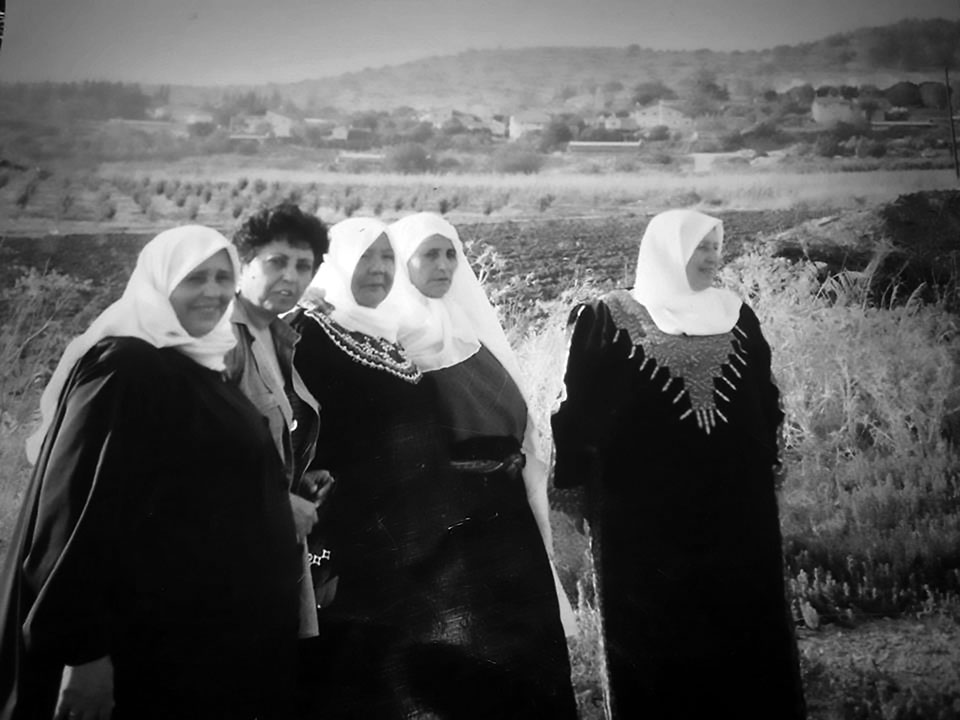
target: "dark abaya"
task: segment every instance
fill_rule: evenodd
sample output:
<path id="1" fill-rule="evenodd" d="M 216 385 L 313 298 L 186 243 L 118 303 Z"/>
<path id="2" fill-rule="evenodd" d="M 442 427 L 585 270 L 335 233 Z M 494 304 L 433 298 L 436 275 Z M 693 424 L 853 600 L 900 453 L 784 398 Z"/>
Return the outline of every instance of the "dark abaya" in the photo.
<path id="1" fill-rule="evenodd" d="M 745 304 L 731 332 L 707 336 L 666 335 L 657 328 L 643 307 L 624 291 L 576 309 L 565 380 L 567 396 L 552 420 L 556 448 L 555 485 L 560 489 L 585 485 L 599 590 L 613 710 L 616 719 L 729 717 L 778 720 L 805 716 L 795 643 L 785 597 L 781 539 L 774 479 L 778 429 L 782 419 L 777 388 L 771 380 L 771 354 L 754 313 Z"/>
<path id="2" fill-rule="evenodd" d="M 238 390 L 175 349 L 160 349 L 135 338 L 106 338 L 90 349 L 71 371 L 25 496 L 0 588 L 0 719 L 51 718 L 64 665 L 80 665 L 108 655 L 114 666 L 115 718 L 249 718 L 281 716 L 292 694 L 297 626 L 297 585 L 301 563 L 279 459 L 264 421 Z"/>

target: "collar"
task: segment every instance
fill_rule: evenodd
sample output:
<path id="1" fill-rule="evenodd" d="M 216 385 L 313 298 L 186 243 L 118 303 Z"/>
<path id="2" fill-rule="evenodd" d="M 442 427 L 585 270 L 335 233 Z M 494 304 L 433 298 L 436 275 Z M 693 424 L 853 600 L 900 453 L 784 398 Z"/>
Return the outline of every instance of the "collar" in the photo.
<path id="1" fill-rule="evenodd" d="M 253 336 L 268 330 L 274 339 L 291 346 L 296 344 L 301 337 L 285 320 L 275 316 L 264 322 L 262 315 L 252 310 L 253 304 L 248 300 L 238 293 L 231 317 L 231 321 L 235 324 L 247 326 Z"/>

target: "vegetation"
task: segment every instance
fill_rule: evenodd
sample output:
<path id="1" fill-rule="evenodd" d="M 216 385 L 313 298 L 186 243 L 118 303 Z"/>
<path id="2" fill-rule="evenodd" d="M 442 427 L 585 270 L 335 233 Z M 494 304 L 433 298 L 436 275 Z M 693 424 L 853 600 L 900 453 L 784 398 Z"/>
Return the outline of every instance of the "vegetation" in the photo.
<path id="1" fill-rule="evenodd" d="M 890 287 L 886 293 L 871 292 L 870 273 L 823 273 L 816 265 L 742 252 L 724 269 L 723 281 L 747 298 L 760 317 L 774 352 L 774 367 L 788 419 L 785 431 L 785 471 L 779 493 L 792 609 L 801 629 L 851 625 L 882 617 L 914 618 L 956 623 L 960 618 L 960 473 L 954 448 L 943 439 L 945 403 L 959 370 L 960 342 L 948 304 L 955 301 L 950 280 L 928 301 Z M 468 250 L 504 320 L 525 371 L 545 453 L 550 448 L 549 415 L 559 394 L 566 345 L 565 320 L 573 303 L 629 283 L 642 220 L 608 220 L 460 225 Z M 127 240 L 90 252 L 90 244 L 64 240 L 59 251 L 71 260 L 60 270 L 37 271 L 44 254 L 26 243 L 0 246 L 13 261 L 4 265 L 5 290 L 0 297 L 0 452 L 6 458 L 0 480 L 0 526 L 9 534 L 27 475 L 21 444 L 34 425 L 38 395 L 68 338 L 87 326 L 96 313 L 119 294 L 139 243 Z M 937 717 L 959 699 L 957 693 L 907 686 L 883 668 L 842 674 L 819 655 L 803 655 L 807 692 L 823 707 L 847 706 L 850 717 L 879 718 L 899 707 L 899 717 Z M 561 514 L 554 517 L 560 574 L 578 606 L 582 632 L 571 648 L 584 717 L 603 717 L 597 618 L 585 538 Z M 131 186 L 155 199 L 189 193 L 187 204 L 203 199 L 205 186 L 193 182 L 163 183 L 156 176 Z M 259 189 L 279 197 L 293 190 L 280 182 L 246 177 L 213 189 L 213 197 Z M 805 216 L 797 209 L 764 216 L 764 228 L 788 227 Z M 750 217 L 736 215 L 729 220 L 731 236 L 751 237 Z M 350 213 L 359 196 L 356 186 L 342 186 L 339 200 Z M 448 191 L 442 197 L 449 211 L 462 202 L 462 196 Z"/>

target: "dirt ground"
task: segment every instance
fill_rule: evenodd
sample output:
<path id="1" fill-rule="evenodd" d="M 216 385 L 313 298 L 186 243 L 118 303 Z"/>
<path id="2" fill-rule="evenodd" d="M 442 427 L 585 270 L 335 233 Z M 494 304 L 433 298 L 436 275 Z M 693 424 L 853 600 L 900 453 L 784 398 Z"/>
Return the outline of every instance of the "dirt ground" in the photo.
<path id="1" fill-rule="evenodd" d="M 943 616 L 915 619 L 881 619 L 864 622 L 853 627 L 826 626 L 816 630 L 802 629 L 798 632 L 798 644 L 805 669 L 806 691 L 810 720 L 836 720 L 850 718 L 960 718 L 960 624 Z"/>

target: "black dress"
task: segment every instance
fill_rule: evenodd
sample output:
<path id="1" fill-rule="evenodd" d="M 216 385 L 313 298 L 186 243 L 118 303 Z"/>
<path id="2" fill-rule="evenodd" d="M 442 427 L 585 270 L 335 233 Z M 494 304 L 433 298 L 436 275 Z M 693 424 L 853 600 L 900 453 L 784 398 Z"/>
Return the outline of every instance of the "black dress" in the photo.
<path id="1" fill-rule="evenodd" d="M 301 701 L 304 718 L 575 718 L 565 644 L 546 555 L 518 475 L 506 488 L 489 493 L 490 484 L 508 480 L 497 473 L 472 475 L 468 486 L 449 465 L 449 436 L 439 422 L 437 391 L 430 373 L 422 377 L 396 345 L 346 330 L 325 316 L 307 311 L 291 322 L 302 336 L 294 363 L 321 408 L 321 429 L 314 467 L 329 469 L 337 480 L 327 516 L 314 533 L 326 542 L 321 551 L 310 538 L 326 582 L 316 595 L 329 599 L 331 584 L 336 586 L 332 601 L 319 611 L 320 636 L 302 642 Z M 492 516 L 504 512 L 502 523 Z"/>
<path id="2" fill-rule="evenodd" d="M 781 539 L 774 480 L 778 429 L 782 419 L 778 391 L 771 378 L 771 356 L 755 315 L 745 304 L 731 333 L 699 337 L 662 334 L 641 305 L 625 292 L 614 292 L 594 304 L 576 307 L 565 382 L 567 395 L 552 420 L 556 448 L 555 485 L 559 490 L 584 484 L 599 586 L 613 712 L 616 718 L 803 718 L 804 706 L 793 630 L 785 598 Z"/>
<path id="3" fill-rule="evenodd" d="M 270 435 L 252 404 L 215 374 L 174 349 L 158 349 L 136 338 L 106 338 L 88 351 L 71 372 L 27 491 L 0 587 L 0 718 L 51 718 L 64 664 L 79 665 L 109 654 L 114 667 L 115 718 L 246 718 L 279 716 L 291 692 L 297 628 L 297 586 L 300 558 L 280 465 Z"/>
<path id="4" fill-rule="evenodd" d="M 326 512 L 309 539 L 317 586 L 319 637 L 301 641 L 300 701 L 303 718 L 404 718 L 426 713 L 410 686 L 411 656 L 434 624 L 430 562 L 450 523 L 443 509 L 445 460 L 436 422 L 433 390 L 395 344 L 359 333 L 351 333 L 320 313 L 302 312 L 290 321 L 301 336 L 294 363 L 310 393 L 320 402 L 321 426 L 313 468 L 330 470 L 336 481 Z"/>
<path id="5" fill-rule="evenodd" d="M 488 349 L 482 346 L 476 354 L 456 365 L 427 373 L 425 377 L 436 383 L 439 398 L 440 420 L 450 447 L 454 470 L 450 506 L 456 519 L 438 558 L 447 643 L 434 649 L 443 660 L 432 690 L 438 706 L 457 707 L 448 717 L 550 719 L 577 718 L 567 647 L 550 561 L 527 496 L 522 474 L 524 459 L 520 451 L 527 421 L 527 405 L 510 375 Z"/>

